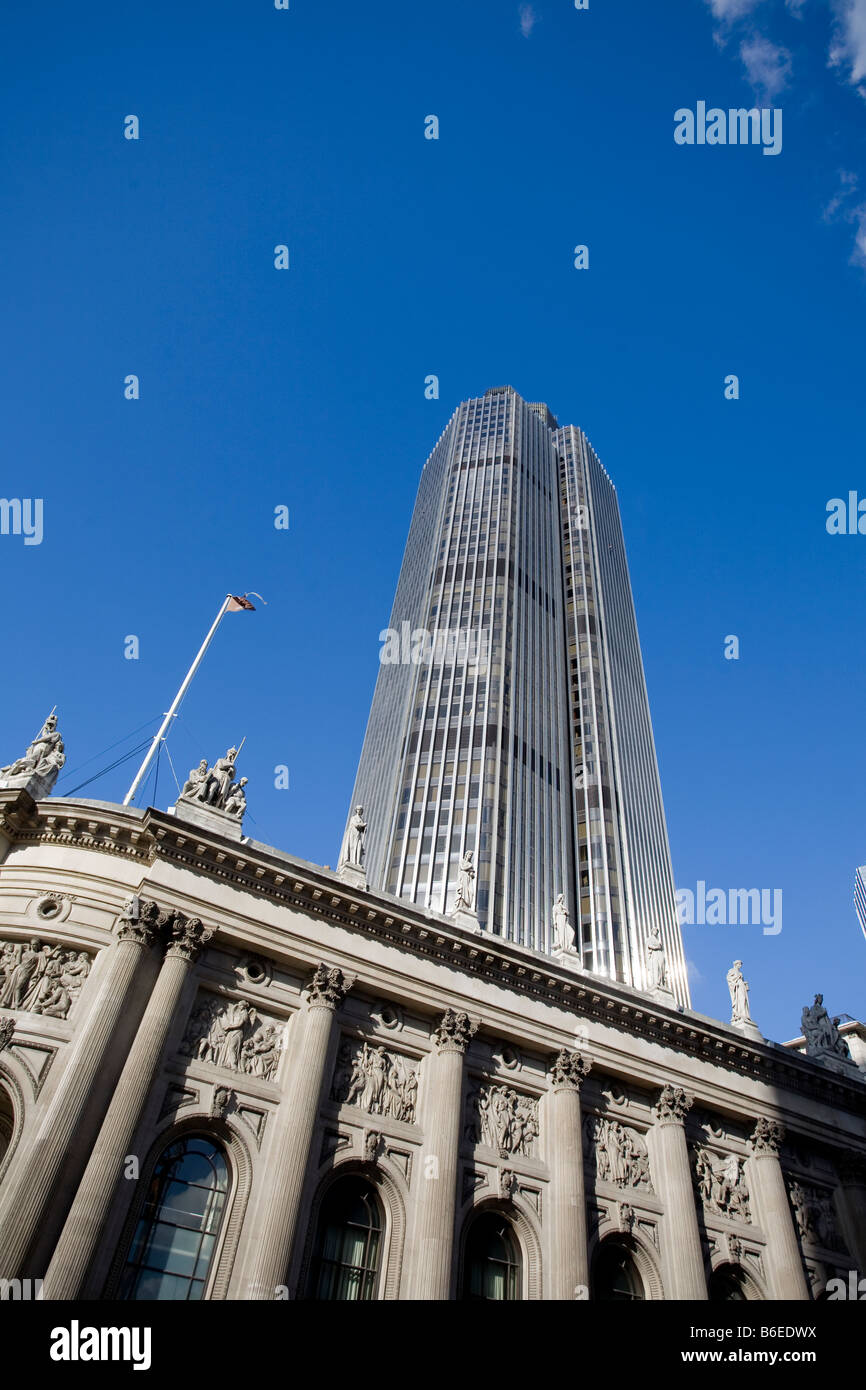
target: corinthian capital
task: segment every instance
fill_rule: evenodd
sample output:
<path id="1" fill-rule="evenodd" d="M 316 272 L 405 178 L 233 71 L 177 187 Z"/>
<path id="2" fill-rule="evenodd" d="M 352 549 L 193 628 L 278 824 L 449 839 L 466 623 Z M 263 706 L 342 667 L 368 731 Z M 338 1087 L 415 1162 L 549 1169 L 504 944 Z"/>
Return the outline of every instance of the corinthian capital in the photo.
<path id="1" fill-rule="evenodd" d="M 564 1089 L 579 1091 L 583 1081 L 591 1069 L 591 1062 L 580 1054 L 563 1048 L 556 1056 L 550 1067 L 549 1076 L 554 1091 Z"/>
<path id="2" fill-rule="evenodd" d="M 478 1027 L 478 1023 L 470 1019 L 469 1015 L 461 1011 L 455 1011 L 449 1008 L 445 1012 L 433 1033 L 437 1049 L 440 1053 L 445 1052 L 465 1052 Z"/>
<path id="3" fill-rule="evenodd" d="M 167 957 L 179 957 L 191 963 L 196 960 L 202 949 L 214 934 L 213 929 L 205 927 L 198 918 L 187 918 L 179 913 L 173 913 L 169 928 L 170 943 L 166 953 Z"/>
<path id="4" fill-rule="evenodd" d="M 162 909 L 152 900 L 132 895 L 125 902 L 118 919 L 117 935 L 120 941 L 130 941 L 145 947 L 153 945 L 158 939 L 163 929 L 171 919 L 171 913 Z"/>
<path id="5" fill-rule="evenodd" d="M 686 1093 L 683 1088 L 667 1084 L 662 1090 L 656 1105 L 657 1114 L 660 1121 L 682 1123 L 693 1104 L 693 1098 Z"/>
<path id="6" fill-rule="evenodd" d="M 333 1010 L 337 1010 L 353 982 L 338 967 L 329 967 L 322 963 L 316 967 L 307 991 L 308 1007 L 323 1007 Z"/>
<path id="7" fill-rule="evenodd" d="M 784 1127 L 777 1121 L 762 1117 L 757 1120 L 752 1137 L 753 1152 L 757 1156 L 769 1155 L 778 1156 L 781 1144 L 784 1137 Z"/>

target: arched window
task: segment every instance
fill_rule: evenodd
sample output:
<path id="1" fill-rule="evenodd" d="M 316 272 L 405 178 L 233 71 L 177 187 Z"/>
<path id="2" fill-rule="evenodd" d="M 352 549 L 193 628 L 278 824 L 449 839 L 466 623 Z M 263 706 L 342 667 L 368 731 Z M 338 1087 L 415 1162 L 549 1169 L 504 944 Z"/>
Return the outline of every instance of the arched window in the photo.
<path id="1" fill-rule="evenodd" d="M 142 1214 L 138 1222 L 122 1276 L 118 1298 L 132 1300 L 202 1300 L 224 1214 L 229 1183 L 228 1165 L 222 1148 L 204 1136 L 194 1135 L 175 1140 L 163 1151 L 154 1168 Z"/>
<path id="2" fill-rule="evenodd" d="M 645 1299 L 644 1287 L 631 1252 L 620 1241 L 606 1240 L 600 1246 L 595 1258 L 593 1272 L 593 1296 L 596 1301 L 641 1301 Z"/>
<path id="3" fill-rule="evenodd" d="M 1 1166 L 10 1145 L 14 1128 L 14 1114 L 10 1100 L 5 1090 L 0 1087 L 0 1164 Z"/>
<path id="4" fill-rule="evenodd" d="M 746 1301 L 745 1280 L 743 1273 L 737 1266 L 725 1265 L 712 1272 L 708 1284 L 708 1297 L 710 1301 Z"/>
<path id="5" fill-rule="evenodd" d="M 346 1177 L 335 1183 L 328 1192 L 321 1208 L 308 1296 L 320 1300 L 369 1301 L 376 1298 L 381 1249 L 382 1222 L 380 1205 L 372 1186 L 361 1177 Z"/>
<path id="6" fill-rule="evenodd" d="M 501 1301 L 519 1299 L 520 1259 L 519 1248 L 510 1222 L 498 1212 L 481 1212 L 472 1222 L 466 1240 L 463 1287 L 463 1298 Z"/>

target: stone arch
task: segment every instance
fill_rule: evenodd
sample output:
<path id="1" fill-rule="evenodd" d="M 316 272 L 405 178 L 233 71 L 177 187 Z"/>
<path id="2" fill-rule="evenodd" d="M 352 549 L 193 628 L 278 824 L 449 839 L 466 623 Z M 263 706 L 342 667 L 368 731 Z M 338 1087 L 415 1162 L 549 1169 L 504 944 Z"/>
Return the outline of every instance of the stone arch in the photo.
<path id="1" fill-rule="evenodd" d="M 407 1192 L 403 1175 L 384 1155 L 372 1163 L 350 1156 L 335 1162 L 319 1181 L 310 1206 L 303 1252 L 297 1286 L 297 1297 L 306 1297 L 320 1217 L 325 1198 L 334 1185 L 347 1176 L 363 1177 L 375 1190 L 385 1213 L 384 1252 L 379 1284 L 381 1301 L 391 1301 L 399 1298 L 406 1233 Z"/>
<path id="2" fill-rule="evenodd" d="M 26 1111 L 24 1088 L 7 1053 L 0 1061 L 0 1182 L 1 1184 L 9 1168 L 19 1143 L 25 1120 Z"/>
<path id="3" fill-rule="evenodd" d="M 542 1244 L 536 1215 L 518 1192 L 507 1198 L 498 1198 L 477 1194 L 462 1210 L 457 1253 L 457 1293 L 458 1299 L 464 1284 L 466 1245 L 470 1227 L 476 1217 L 486 1211 L 500 1213 L 511 1223 L 519 1247 L 522 1261 L 520 1287 L 521 1301 L 536 1301 L 542 1299 Z"/>
<path id="4" fill-rule="evenodd" d="M 739 1279 L 747 1301 L 767 1301 L 767 1294 L 758 1278 L 740 1262 L 730 1257 L 725 1252 L 721 1251 L 715 1253 L 709 1264 L 708 1295 L 710 1291 L 710 1279 L 713 1275 L 730 1272 Z"/>
<path id="5" fill-rule="evenodd" d="M 590 1274 L 590 1298 L 592 1294 L 593 1273 L 598 1253 L 602 1245 L 608 1242 L 617 1243 L 631 1255 L 643 1284 L 648 1301 L 659 1301 L 665 1298 L 664 1287 L 660 1270 L 660 1259 L 657 1251 L 642 1232 L 624 1231 L 610 1218 L 606 1218 L 599 1226 L 588 1246 L 588 1259 Z"/>
<path id="6" fill-rule="evenodd" d="M 142 1165 L 132 1201 L 129 1206 L 102 1297 L 106 1299 L 116 1298 L 121 1276 L 136 1227 L 144 1205 L 149 1184 L 158 1160 L 165 1148 L 177 1140 L 195 1134 L 222 1145 L 228 1160 L 231 1177 L 228 1207 L 213 1260 L 213 1270 L 206 1296 L 210 1302 L 226 1299 L 252 1183 L 252 1160 L 244 1137 L 230 1119 L 213 1117 L 203 1113 L 186 1115 L 181 1121 L 168 1124 L 155 1138 Z"/>

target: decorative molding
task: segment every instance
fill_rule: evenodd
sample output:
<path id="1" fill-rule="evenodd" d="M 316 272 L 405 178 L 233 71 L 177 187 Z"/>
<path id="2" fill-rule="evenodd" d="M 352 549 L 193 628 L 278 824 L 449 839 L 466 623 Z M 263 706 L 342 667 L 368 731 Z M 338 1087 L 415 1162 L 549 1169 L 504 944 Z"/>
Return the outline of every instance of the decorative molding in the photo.
<path id="1" fill-rule="evenodd" d="M 188 918 L 176 911 L 172 916 L 168 927 L 169 941 L 166 956 L 172 958 L 180 958 L 192 964 L 197 959 L 205 945 L 212 939 L 215 933 L 214 929 L 206 927 L 197 917 Z"/>
<path id="2" fill-rule="evenodd" d="M 352 1145 L 352 1134 L 340 1130 L 326 1129 L 323 1134 L 319 1157 L 319 1166 L 336 1154 Z"/>
<path id="3" fill-rule="evenodd" d="M 210 1109 L 211 1118 L 223 1120 L 231 1109 L 235 1108 L 237 1099 L 234 1091 L 224 1085 L 216 1085 L 213 1091 Z"/>
<path id="4" fill-rule="evenodd" d="M 257 987 L 266 988 L 271 985 L 273 978 L 273 961 L 258 954 L 245 954 L 235 965 L 235 970 L 244 982 Z"/>
<path id="5" fill-rule="evenodd" d="M 373 1129 L 364 1129 L 361 1148 L 364 1161 L 372 1164 L 376 1163 L 382 1148 L 383 1136 L 381 1132 Z"/>
<path id="6" fill-rule="evenodd" d="M 11 1045 L 15 1030 L 15 1020 L 9 1016 L 2 1016 L 0 1019 L 0 1051 L 4 1050 Z"/>
<path id="7" fill-rule="evenodd" d="M 198 1103 L 199 1097 L 198 1090 L 178 1084 L 170 1084 L 166 1090 L 161 1109 L 158 1116 L 158 1120 L 162 1120 L 167 1115 L 175 1113 L 181 1109 Z"/>

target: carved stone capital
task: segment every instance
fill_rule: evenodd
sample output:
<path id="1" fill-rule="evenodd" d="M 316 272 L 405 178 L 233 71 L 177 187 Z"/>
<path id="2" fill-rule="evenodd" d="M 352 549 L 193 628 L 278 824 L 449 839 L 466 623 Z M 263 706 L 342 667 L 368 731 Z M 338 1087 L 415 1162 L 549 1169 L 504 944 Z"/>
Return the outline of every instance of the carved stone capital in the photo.
<path id="1" fill-rule="evenodd" d="M 327 1008 L 333 1011 L 339 1008 L 353 982 L 338 967 L 329 967 L 321 962 L 316 968 L 307 991 L 308 1007 L 313 1008 Z"/>
<path id="2" fill-rule="evenodd" d="M 752 1146 L 755 1156 L 771 1156 L 778 1157 L 781 1144 L 784 1138 L 784 1127 L 777 1121 L 760 1117 L 756 1123 L 752 1138 Z"/>
<path id="3" fill-rule="evenodd" d="M 2 1016 L 0 1019 L 0 1053 L 11 1044 L 15 1029 L 15 1020 L 9 1016 Z"/>
<path id="4" fill-rule="evenodd" d="M 689 1096 L 683 1088 L 668 1084 L 663 1087 L 656 1104 L 656 1108 L 658 1119 L 663 1122 L 674 1122 L 683 1123 L 688 1112 L 693 1104 L 693 1097 Z"/>
<path id="5" fill-rule="evenodd" d="M 433 1033 L 438 1053 L 451 1052 L 464 1053 L 478 1028 L 478 1023 L 470 1019 L 469 1015 L 461 1011 L 456 1011 L 449 1008 L 445 1012 Z"/>
<path id="6" fill-rule="evenodd" d="M 555 1057 L 550 1067 L 549 1076 L 553 1091 L 564 1089 L 573 1090 L 579 1092 L 583 1081 L 591 1069 L 591 1062 L 579 1053 L 563 1048 Z"/>
<path id="7" fill-rule="evenodd" d="M 133 895 L 126 902 L 118 919 L 117 935 L 120 941 L 129 941 L 148 948 L 157 941 L 163 929 L 169 922 L 171 914 L 158 906 L 154 901 Z"/>
<path id="8" fill-rule="evenodd" d="M 166 957 L 175 957 L 183 959 L 190 963 L 194 962 L 207 942 L 213 937 L 215 930 L 205 927 L 199 918 L 187 918 L 179 913 L 173 913 L 169 927 L 169 945 L 166 953 Z"/>

